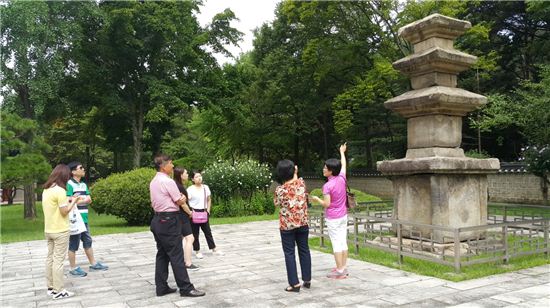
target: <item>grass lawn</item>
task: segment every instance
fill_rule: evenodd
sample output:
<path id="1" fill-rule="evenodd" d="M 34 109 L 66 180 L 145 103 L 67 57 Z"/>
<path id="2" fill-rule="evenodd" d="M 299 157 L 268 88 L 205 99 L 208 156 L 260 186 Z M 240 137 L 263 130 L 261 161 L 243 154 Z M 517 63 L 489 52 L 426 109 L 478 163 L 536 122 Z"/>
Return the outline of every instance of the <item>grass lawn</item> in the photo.
<path id="1" fill-rule="evenodd" d="M 404 257 L 402 265 L 398 264 L 397 255 L 372 248 L 360 248 L 358 256 L 354 254 L 353 251 L 354 244 L 350 242 L 348 245 L 350 249 L 349 257 L 355 259 L 385 266 L 419 274 L 439 278 L 456 282 L 488 276 L 546 264 L 550 264 L 550 259 L 541 254 L 521 257 L 511 259 L 508 264 L 498 263 L 477 264 L 461 268 L 462 272 L 458 274 L 454 272 L 454 267 L 442 265 L 440 264 L 412 258 Z M 310 248 L 327 253 L 332 253 L 331 244 L 329 240 L 325 240 L 325 248 L 319 247 L 320 242 L 320 238 L 309 238 Z"/>
<path id="2" fill-rule="evenodd" d="M 504 210 L 503 206 L 506 205 L 508 210 L 506 211 L 508 216 L 515 216 L 538 217 L 542 217 L 546 218 L 550 217 L 550 207 L 546 206 L 538 205 L 535 207 L 529 207 L 528 205 L 518 204 L 489 203 L 489 207 L 488 212 L 492 215 L 504 215 Z"/>
<path id="3" fill-rule="evenodd" d="M 44 239 L 44 221 L 41 203 L 37 201 L 37 218 L 33 221 L 23 219 L 23 205 L 21 204 L 0 207 L 0 243 L 8 243 Z M 92 236 L 97 235 L 120 233 L 128 233 L 145 231 L 149 231 L 149 226 L 127 226 L 125 220 L 111 215 L 100 215 L 94 212 L 92 207 L 90 207 L 89 218 Z M 211 218 L 211 225 L 224 224 L 231 224 L 265 220 L 274 220 L 278 218 L 277 214 L 265 215 L 237 217 Z"/>

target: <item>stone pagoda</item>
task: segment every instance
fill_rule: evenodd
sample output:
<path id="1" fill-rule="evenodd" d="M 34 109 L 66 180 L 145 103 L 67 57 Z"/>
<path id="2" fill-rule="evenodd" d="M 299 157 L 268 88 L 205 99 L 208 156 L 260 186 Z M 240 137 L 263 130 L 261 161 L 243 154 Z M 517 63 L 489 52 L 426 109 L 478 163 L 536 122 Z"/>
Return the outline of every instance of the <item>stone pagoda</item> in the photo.
<path id="1" fill-rule="evenodd" d="M 453 46 L 453 40 L 471 27 L 470 22 L 455 19 L 438 14 L 434 14 L 399 29 L 399 35 L 414 45 L 414 53 L 393 63 L 394 68 L 410 77 L 412 90 L 385 102 L 385 107 L 407 118 L 407 152 L 404 159 L 377 162 L 377 169 L 392 180 L 394 189 L 394 217 L 399 220 L 423 224 L 453 227 L 454 228 L 487 224 L 487 174 L 497 172 L 500 166 L 498 159 L 474 159 L 465 157 L 464 152 L 460 147 L 462 138 L 462 116 L 486 104 L 486 97 L 456 87 L 458 73 L 467 69 L 476 62 L 477 57 L 456 50 Z M 421 232 L 421 237 L 430 238 L 439 243 L 452 242 L 453 233 L 403 225 L 404 235 L 410 234 L 410 231 Z M 479 236 L 475 231 L 468 234 L 461 233 L 461 241 Z"/>

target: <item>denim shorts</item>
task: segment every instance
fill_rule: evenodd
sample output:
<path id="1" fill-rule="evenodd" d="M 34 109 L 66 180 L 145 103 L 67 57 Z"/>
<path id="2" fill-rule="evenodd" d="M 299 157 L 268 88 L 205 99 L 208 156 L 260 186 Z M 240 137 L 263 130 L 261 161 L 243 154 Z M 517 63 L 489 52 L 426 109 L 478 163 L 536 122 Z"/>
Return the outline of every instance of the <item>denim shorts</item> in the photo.
<path id="1" fill-rule="evenodd" d="M 82 241 L 84 250 L 92 247 L 92 239 L 89 231 L 89 227 L 87 223 L 85 223 L 85 224 L 87 231 L 76 235 L 71 235 L 69 241 L 69 248 L 68 250 L 73 252 L 77 251 L 79 247 L 80 241 Z"/>

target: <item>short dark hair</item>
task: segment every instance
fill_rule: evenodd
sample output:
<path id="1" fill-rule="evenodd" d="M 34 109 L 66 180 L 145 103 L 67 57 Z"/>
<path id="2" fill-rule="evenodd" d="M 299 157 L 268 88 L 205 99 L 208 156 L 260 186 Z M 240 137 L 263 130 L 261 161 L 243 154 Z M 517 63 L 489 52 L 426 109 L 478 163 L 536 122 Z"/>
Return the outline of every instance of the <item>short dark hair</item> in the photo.
<path id="1" fill-rule="evenodd" d="M 276 168 L 277 172 L 277 181 L 281 184 L 293 178 L 295 170 L 295 164 L 291 160 L 285 159 L 279 161 Z"/>
<path id="2" fill-rule="evenodd" d="M 68 168 L 69 166 L 70 171 L 73 171 L 77 169 L 77 167 L 82 165 L 81 163 L 77 161 L 74 161 L 67 164 Z"/>
<path id="3" fill-rule="evenodd" d="M 197 169 L 193 169 L 191 172 L 191 174 L 189 174 L 189 178 L 191 179 L 191 182 L 195 183 L 195 181 L 193 181 L 193 178 L 196 176 L 194 175 L 198 173 L 202 174 L 202 170 Z"/>
<path id="4" fill-rule="evenodd" d="M 339 175 L 342 167 L 341 162 L 340 160 L 333 158 L 332 158 L 325 161 L 325 165 L 327 168 L 327 170 L 331 171 L 333 176 L 335 176 Z"/>
<path id="5" fill-rule="evenodd" d="M 160 172 L 160 168 L 169 161 L 173 160 L 168 155 L 164 154 L 159 154 L 155 156 L 154 161 L 155 169 Z"/>

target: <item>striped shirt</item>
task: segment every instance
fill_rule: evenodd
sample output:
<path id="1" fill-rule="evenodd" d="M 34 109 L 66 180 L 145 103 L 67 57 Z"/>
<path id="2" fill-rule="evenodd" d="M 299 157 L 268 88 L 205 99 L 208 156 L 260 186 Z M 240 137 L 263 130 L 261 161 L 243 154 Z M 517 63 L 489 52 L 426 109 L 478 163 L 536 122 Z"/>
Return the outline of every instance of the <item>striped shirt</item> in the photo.
<path id="1" fill-rule="evenodd" d="M 82 196 L 90 196 L 90 192 L 87 185 L 83 182 L 78 182 L 76 179 L 72 178 L 67 182 L 67 196 L 71 197 Z M 82 216 L 84 223 L 88 223 L 88 207 L 89 203 L 79 203 L 77 206 Z"/>

